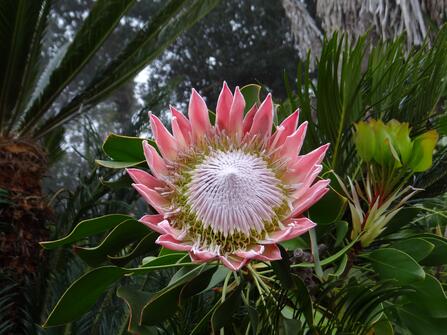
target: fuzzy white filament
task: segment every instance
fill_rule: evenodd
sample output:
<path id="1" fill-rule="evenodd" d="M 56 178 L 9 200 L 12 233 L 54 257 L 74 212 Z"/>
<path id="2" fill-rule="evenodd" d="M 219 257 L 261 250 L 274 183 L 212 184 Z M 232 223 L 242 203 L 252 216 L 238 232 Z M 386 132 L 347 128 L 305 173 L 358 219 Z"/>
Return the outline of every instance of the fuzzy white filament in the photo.
<path id="1" fill-rule="evenodd" d="M 195 168 L 191 174 L 191 180 L 188 187 L 188 204 L 201 222 L 204 228 L 209 227 L 216 233 L 220 232 L 226 237 L 236 232 L 249 236 L 251 229 L 259 232 L 263 231 L 265 223 L 271 221 L 275 216 L 274 209 L 281 205 L 284 199 L 284 194 L 280 187 L 280 181 L 276 178 L 274 173 L 262 158 L 239 150 L 228 152 L 216 151 Z"/>

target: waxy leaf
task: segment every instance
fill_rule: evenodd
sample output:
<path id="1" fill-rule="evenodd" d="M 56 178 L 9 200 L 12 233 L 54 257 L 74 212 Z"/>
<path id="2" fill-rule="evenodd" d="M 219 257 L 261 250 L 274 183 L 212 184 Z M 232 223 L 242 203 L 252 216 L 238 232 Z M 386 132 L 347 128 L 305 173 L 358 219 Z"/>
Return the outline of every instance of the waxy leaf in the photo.
<path id="1" fill-rule="evenodd" d="M 131 243 L 138 241 L 150 231 L 150 229 L 136 220 L 132 219 L 123 222 L 114 228 L 97 247 L 90 248 L 74 246 L 74 252 L 90 266 L 94 267 L 99 265 L 107 260 L 107 256 L 115 254 Z M 155 233 L 154 236 L 153 241 L 155 241 Z"/>
<path id="2" fill-rule="evenodd" d="M 434 248 L 430 255 L 423 259 L 422 264 L 430 266 L 438 266 L 442 265 L 447 264 L 447 239 L 433 234 L 425 234 L 420 236 L 426 241 L 434 245 Z"/>
<path id="3" fill-rule="evenodd" d="M 366 256 L 371 262 L 374 269 L 382 279 L 394 279 L 403 284 L 409 284 L 425 278 L 425 273 L 422 267 L 410 256 L 404 252 L 393 248 L 383 248 L 381 249 L 377 249 Z"/>
<path id="4" fill-rule="evenodd" d="M 400 250 L 411 256 L 414 260 L 418 262 L 422 260 L 428 256 L 432 252 L 435 247 L 433 244 L 421 238 L 411 238 L 406 240 L 402 240 L 392 244 L 392 248 Z"/>
<path id="5" fill-rule="evenodd" d="M 152 334 L 157 335 L 158 333 L 158 328 L 154 326 L 145 326 L 140 324 L 141 311 L 152 295 L 148 292 L 142 291 L 127 287 L 119 287 L 117 291 L 117 296 L 121 298 L 125 301 L 129 308 L 129 320 L 128 331 L 132 333 L 146 335 Z"/>
<path id="6" fill-rule="evenodd" d="M 113 133 L 108 136 L 103 144 L 103 151 L 111 158 L 115 161 L 130 162 L 139 162 L 145 160 L 142 143 L 145 140 L 150 142 L 148 143 L 156 147 L 155 142 L 147 139 L 141 138 L 118 135 Z"/>
<path id="7" fill-rule="evenodd" d="M 123 256 L 113 256 L 107 255 L 108 259 L 114 264 L 118 266 L 123 266 L 129 262 L 137 257 L 145 254 L 148 252 L 153 250 L 159 246 L 155 243 L 156 237 L 157 239 L 157 234 L 151 232 L 142 238 L 134 248 L 127 254 Z"/>
<path id="8" fill-rule="evenodd" d="M 48 327 L 60 325 L 70 322 L 79 318 L 93 306 L 104 291 L 114 283 L 124 276 L 128 272 L 124 269 L 113 266 L 105 266 L 93 270 L 87 273 L 71 284 L 59 300 L 43 326 Z"/>
<path id="9" fill-rule="evenodd" d="M 121 214 L 112 214 L 82 221 L 74 228 L 70 234 L 63 238 L 56 240 L 52 241 L 40 242 L 40 245 L 46 249 L 52 249 L 70 244 L 78 241 L 90 236 L 98 234 L 114 228 L 121 223 L 127 220 L 132 219 L 130 216 Z"/>

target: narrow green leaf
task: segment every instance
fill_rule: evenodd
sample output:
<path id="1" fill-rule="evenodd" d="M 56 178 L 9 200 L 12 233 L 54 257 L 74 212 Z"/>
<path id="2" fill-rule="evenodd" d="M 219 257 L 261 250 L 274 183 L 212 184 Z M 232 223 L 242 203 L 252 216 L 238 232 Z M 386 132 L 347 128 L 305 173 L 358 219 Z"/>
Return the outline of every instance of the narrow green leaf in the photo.
<path id="1" fill-rule="evenodd" d="M 74 228 L 70 234 L 63 238 L 56 240 L 52 241 L 40 242 L 40 245 L 46 249 L 52 249 L 70 244 L 90 236 L 98 234 L 108 230 L 112 229 L 121 223 L 127 220 L 132 219 L 130 216 L 122 214 L 112 214 L 82 221 Z"/>
<path id="2" fill-rule="evenodd" d="M 296 298 L 301 310 L 302 310 L 305 317 L 307 323 L 310 329 L 313 329 L 314 325 L 313 312 L 313 307 L 312 300 L 307 289 L 306 285 L 301 278 L 294 274 L 292 275 L 293 281 L 293 287 L 292 291 Z"/>
<path id="3" fill-rule="evenodd" d="M 84 106 L 87 109 L 105 97 L 117 88 L 132 78 L 140 71 L 163 52 L 180 34 L 186 31 L 202 18 L 219 3 L 219 0 L 195 0 L 191 1 L 181 0 L 171 0 L 152 18 L 150 23 L 141 29 L 132 41 L 130 41 L 116 59 L 106 65 L 92 80 L 87 88 L 82 91 L 66 105 L 55 115 L 44 122 L 35 133 L 41 136 L 52 129 L 66 122 L 78 113 L 80 106 Z"/>
<path id="4" fill-rule="evenodd" d="M 98 49 L 102 46 L 106 39 L 114 29 L 119 22 L 120 18 L 124 15 L 136 0 L 97 0 L 91 11 L 74 37 L 58 67 L 51 73 L 48 84 L 34 101 L 32 105 L 26 113 L 23 127 L 22 134 L 26 134 L 37 125 L 39 121 L 59 95 L 95 54 Z"/>
<path id="5" fill-rule="evenodd" d="M 219 300 L 204 316 L 197 324 L 191 332 L 190 335 L 199 335 L 203 334 L 203 329 L 207 326 L 208 322 L 216 309 L 219 306 L 220 302 Z"/>

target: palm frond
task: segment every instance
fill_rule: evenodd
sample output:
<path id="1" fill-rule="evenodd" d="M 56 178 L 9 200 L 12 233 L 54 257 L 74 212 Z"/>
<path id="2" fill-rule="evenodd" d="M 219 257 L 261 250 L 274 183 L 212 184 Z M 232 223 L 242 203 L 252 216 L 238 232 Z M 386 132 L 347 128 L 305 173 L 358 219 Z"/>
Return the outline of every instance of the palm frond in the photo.
<path id="1" fill-rule="evenodd" d="M 35 132 L 36 136 L 40 137 L 61 124 L 66 122 L 102 99 L 119 86 L 134 76 L 149 63 L 162 53 L 169 44 L 183 32 L 192 26 L 209 12 L 220 0 L 187 0 L 175 1 L 171 0 L 153 19 L 151 23 L 146 25 L 126 47 L 116 59 L 112 61 L 92 79 L 87 88 L 76 96 L 54 116 L 44 122 Z"/>
<path id="2" fill-rule="evenodd" d="M 36 35 L 41 32 L 35 29 L 40 25 L 41 14 L 45 10 L 47 1 L 41 0 L 31 1 L 19 0 L 17 1 L 2 1 L 0 5 L 0 42 L 3 48 L 2 55 L 2 61 L 0 65 L 0 128 L 2 132 L 10 117 L 16 104 L 19 93 L 22 89 L 22 80 L 27 70 L 26 64 L 29 60 L 29 54 L 32 49 Z"/>
<path id="3" fill-rule="evenodd" d="M 101 0 L 96 2 L 90 13 L 75 36 L 74 40 L 69 45 L 62 59 L 56 68 L 54 68 L 49 76 L 48 84 L 43 88 L 38 97 L 31 102 L 31 106 L 26 112 L 21 129 L 21 134 L 28 134 L 31 130 L 47 111 L 50 106 L 62 91 L 84 67 L 87 63 L 95 54 L 118 23 L 120 19 L 127 11 L 136 0 L 121 0 L 103 1 Z"/>

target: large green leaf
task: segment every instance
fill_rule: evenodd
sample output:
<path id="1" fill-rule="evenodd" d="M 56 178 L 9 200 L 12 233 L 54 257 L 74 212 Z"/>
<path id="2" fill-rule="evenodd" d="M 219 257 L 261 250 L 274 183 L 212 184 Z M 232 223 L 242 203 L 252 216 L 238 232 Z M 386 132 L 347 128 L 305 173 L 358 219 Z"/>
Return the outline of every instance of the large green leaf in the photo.
<path id="1" fill-rule="evenodd" d="M 48 327 L 65 324 L 79 318 L 92 307 L 104 291 L 112 284 L 124 276 L 128 272 L 121 268 L 113 266 L 105 266 L 90 271 L 74 282 L 71 285 L 65 292 L 54 307 L 43 326 Z"/>
<path id="2" fill-rule="evenodd" d="M 63 90 L 84 67 L 102 45 L 118 23 L 121 18 L 133 4 L 135 0 L 97 0 L 95 4 L 72 41 L 58 67 L 54 69 L 49 78 L 49 82 L 42 90 L 26 113 L 22 130 L 22 134 L 28 134 L 32 128 L 36 126 L 40 120 L 46 113 L 51 105 Z"/>
<path id="3" fill-rule="evenodd" d="M 381 249 L 377 249 L 366 256 L 371 262 L 374 269 L 382 279 L 394 279 L 403 284 L 408 284 L 425 278 L 425 273 L 422 267 L 410 256 L 404 252 L 393 248 L 383 248 Z"/>
<path id="4" fill-rule="evenodd" d="M 121 223 L 112 230 L 97 247 L 81 247 L 75 246 L 74 249 L 75 253 L 91 267 L 95 267 L 101 264 L 107 260 L 109 255 L 114 255 L 131 243 L 140 241 L 150 230 L 150 229 L 136 220 L 130 219 Z M 155 242 L 155 235 L 154 233 L 152 241 Z"/>
<path id="5" fill-rule="evenodd" d="M 75 227 L 69 235 L 60 239 L 52 241 L 40 242 L 41 246 L 47 249 L 52 249 L 70 244 L 90 236 L 98 234 L 108 230 L 112 229 L 121 223 L 127 220 L 132 219 L 130 216 L 122 214 L 112 214 L 82 221 Z"/>
<path id="6" fill-rule="evenodd" d="M 156 146 L 154 142 L 150 140 L 141 138 L 118 135 L 111 133 L 106 139 L 103 144 L 103 151 L 111 158 L 115 161 L 134 162 L 141 162 L 145 160 L 142 143 L 144 140 L 149 141 L 151 145 Z"/>
<path id="7" fill-rule="evenodd" d="M 422 260 L 428 256 L 432 252 L 435 247 L 435 245 L 421 238 L 411 238 L 406 240 L 402 240 L 392 244 L 392 248 L 400 250 L 411 256 L 413 258 L 418 262 Z"/>
<path id="8" fill-rule="evenodd" d="M 411 303 L 414 304 L 413 310 L 419 309 L 421 313 L 434 318 L 442 318 L 447 319 L 447 297 L 441 283 L 434 276 L 427 274 L 424 280 L 412 283 L 409 285 L 415 290 L 405 295 Z"/>
<path id="9" fill-rule="evenodd" d="M 76 96 L 55 115 L 47 120 L 36 132 L 39 137 L 75 116 L 81 105 L 86 110 L 109 94 L 115 89 L 133 77 L 147 65 L 156 58 L 183 32 L 191 27 L 217 5 L 220 0 L 169 0 L 159 13 L 152 18 L 151 23 L 146 25 L 113 61 L 108 64 L 96 75 L 85 89 Z"/>
<path id="10" fill-rule="evenodd" d="M 143 275 L 156 270 L 175 267 L 184 267 L 185 265 L 181 263 L 170 262 L 161 262 L 162 265 L 155 261 L 147 263 L 144 267 L 136 268 L 122 268 L 114 266 L 106 266 L 100 267 L 88 272 L 72 283 L 59 300 L 53 309 L 44 325 L 46 327 L 61 325 L 70 322 L 79 318 L 91 308 L 99 297 L 106 291 L 108 287 L 119 280 L 126 275 Z M 190 265 L 194 267 L 189 273 L 185 275 L 176 282 L 174 286 L 183 284 L 188 280 L 197 275 L 203 266 Z M 158 296 L 157 301 L 162 299 Z M 162 290 L 159 295 L 163 295 Z"/>
<path id="11" fill-rule="evenodd" d="M 426 241 L 434 245 L 434 249 L 429 256 L 425 258 L 422 262 L 423 265 L 436 266 L 447 264 L 447 239 L 433 234 L 425 234 L 420 237 Z"/>

